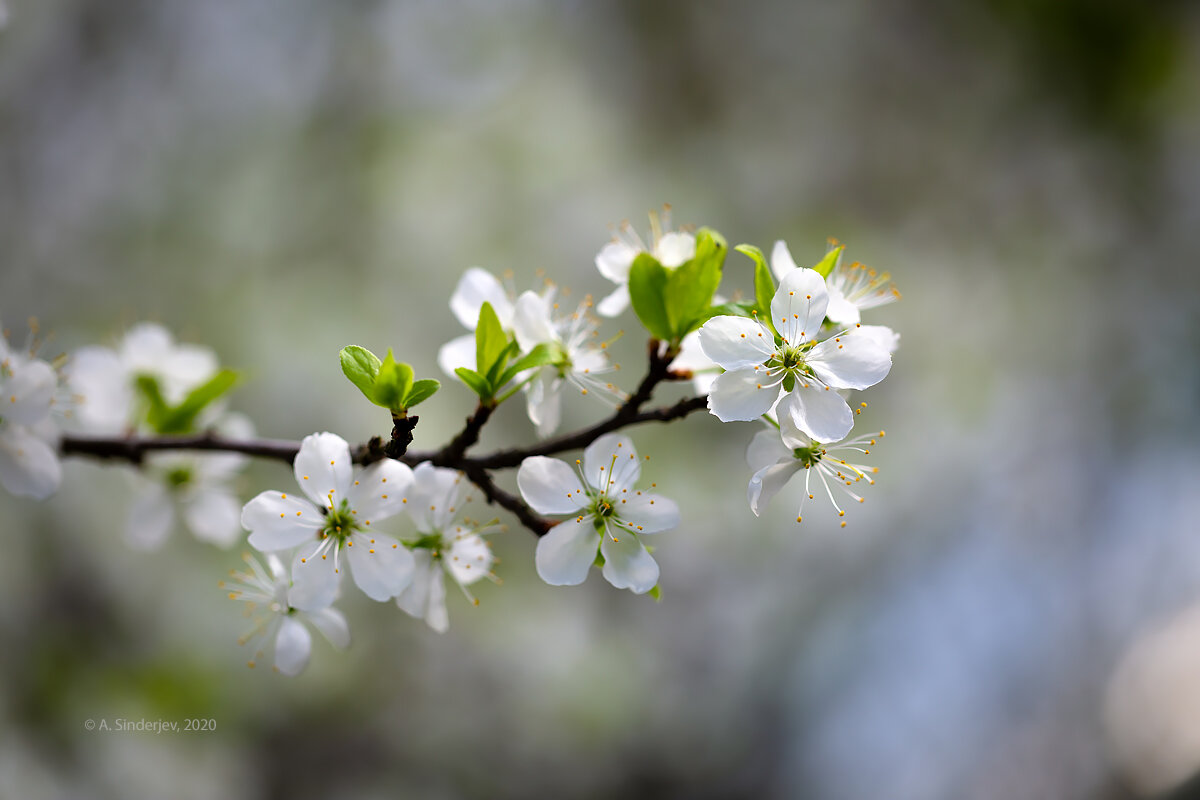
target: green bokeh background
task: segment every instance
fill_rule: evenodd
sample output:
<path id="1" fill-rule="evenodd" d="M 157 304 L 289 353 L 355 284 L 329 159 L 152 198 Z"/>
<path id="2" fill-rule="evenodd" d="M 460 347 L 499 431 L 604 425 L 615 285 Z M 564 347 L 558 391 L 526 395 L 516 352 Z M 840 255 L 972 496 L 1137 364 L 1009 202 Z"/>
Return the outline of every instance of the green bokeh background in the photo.
<path id="1" fill-rule="evenodd" d="M 396 353 L 432 377 L 437 346 L 462 332 L 445 305 L 461 272 L 477 264 L 530 287 L 543 271 L 579 296 L 610 290 L 591 262 L 612 224 L 672 202 L 678 222 L 713 225 L 733 243 L 787 240 L 800 261 L 817 260 L 829 235 L 849 243 L 848 256 L 893 273 L 906 299 L 870 316 L 904 336 L 890 378 L 867 394 L 862 426 L 889 430 L 876 456 L 882 477 L 842 530 L 830 508 L 815 508 L 795 525 L 796 486 L 757 520 L 746 509 L 744 448 L 755 428 L 702 416 L 634 433 L 655 481 L 683 507 L 680 529 L 658 540 L 664 602 L 615 591 L 594 574 L 582 588 L 548 588 L 532 572 L 532 538 L 518 528 L 494 538 L 505 585 L 480 587 L 481 607 L 450 597 L 451 631 L 439 636 L 391 606 L 346 598 L 355 646 L 344 656 L 318 641 L 307 673 L 294 680 L 244 666 L 239 610 L 215 586 L 240 559 L 177 533 L 159 553 L 133 552 L 122 541 L 131 488 L 126 469 L 70 461 L 61 493 L 43 504 L 0 497 L 0 795 L 25 798 L 648 797 L 1126 798 L 1172 794 L 1200 765 L 1191 682 L 1156 683 L 1159 699 L 1118 714 L 1114 676 L 1147 635 L 1200 601 L 1200 392 L 1197 259 L 1200 254 L 1200 16 L 1192 3 L 1034 0 L 781 2 L 318 2 L 314 0 L 11 0 L 0 38 L 0 315 L 18 340 L 30 314 L 54 334 L 46 353 L 115 340 L 133 321 L 158 320 L 246 374 L 233 400 L 265 436 L 291 438 L 326 429 L 358 442 L 389 427 L 339 374 L 337 351 L 350 342 Z M 422 410 L 416 446 L 431 448 L 451 436 L 472 406 L 466 391 L 452 383 Z M 215 718 L 213 734 L 88 734 L 83 720 Z M 626 388 L 634 386 L 643 357 L 634 319 L 611 324 Z M 530 441 L 532 428 L 514 406 L 488 426 L 484 447 Z M 243 496 L 291 483 L 285 467 L 259 463 L 244 477 Z M 751 289 L 750 261 L 732 256 L 723 292 Z M 567 425 L 598 419 L 602 405 L 573 402 Z M 1200 651 L 1195 625 L 1180 652 Z"/>

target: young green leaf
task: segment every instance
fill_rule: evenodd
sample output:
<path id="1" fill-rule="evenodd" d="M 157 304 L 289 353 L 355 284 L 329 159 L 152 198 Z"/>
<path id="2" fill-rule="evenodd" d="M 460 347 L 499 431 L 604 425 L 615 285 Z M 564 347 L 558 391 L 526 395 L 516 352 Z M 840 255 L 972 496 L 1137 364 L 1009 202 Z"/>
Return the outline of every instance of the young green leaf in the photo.
<path id="1" fill-rule="evenodd" d="M 440 382 L 433 379 L 422 379 L 414 382 L 407 396 L 404 401 L 404 408 L 407 409 L 417 405 L 430 397 L 440 389 Z"/>
<path id="2" fill-rule="evenodd" d="M 764 255 L 758 247 L 747 244 L 737 245 L 736 250 L 752 259 L 755 263 L 754 285 L 755 289 L 755 306 L 762 317 L 766 320 L 770 315 L 770 304 L 776 290 L 775 282 Z"/>
<path id="3" fill-rule="evenodd" d="M 668 278 L 667 270 L 652 256 L 646 253 L 640 253 L 635 259 L 631 267 L 628 285 L 632 304 L 636 314 L 653 337 L 669 341 L 672 337 L 672 330 L 665 305 L 664 293 Z"/>
<path id="4" fill-rule="evenodd" d="M 340 352 L 340 358 L 342 369 L 347 378 L 369 399 L 374 403 L 374 388 L 381 362 L 379 358 L 370 351 L 362 347 L 351 345 L 343 348 Z"/>
<path id="5" fill-rule="evenodd" d="M 492 365 L 488 370 L 486 376 L 491 386 L 497 391 L 504 384 L 499 379 L 509 361 L 519 353 L 519 345 L 514 341 L 509 343 L 499 356 L 494 361 Z"/>
<path id="6" fill-rule="evenodd" d="M 699 325 L 704 312 L 709 306 L 720 283 L 727 246 L 720 234 L 705 227 L 697 233 L 695 257 L 670 273 L 664 291 L 664 303 L 673 339 L 681 338 Z"/>
<path id="7" fill-rule="evenodd" d="M 459 367 L 455 371 L 459 378 L 473 391 L 480 397 L 481 401 L 487 401 L 491 399 L 493 394 L 489 382 L 481 375 L 474 371 L 464 367 Z"/>
<path id="8" fill-rule="evenodd" d="M 821 261 L 811 268 L 818 272 L 823 278 L 827 278 L 837 265 L 845 248 L 845 245 L 836 245 L 829 250 Z"/>
<path id="9" fill-rule="evenodd" d="M 157 419 L 147 419 L 157 432 L 164 434 L 178 434 L 191 432 L 200 413 L 210 404 L 228 392 L 236 383 L 238 379 L 237 373 L 231 370 L 220 370 L 212 378 L 194 389 L 175 407 L 160 406 Z M 152 416 L 155 409 L 152 403 Z"/>
<path id="10" fill-rule="evenodd" d="M 502 326 L 496 313 L 490 303 L 483 302 L 475 332 L 476 348 L 476 369 L 480 374 L 487 375 L 506 351 L 509 345 L 509 339 Z"/>
<path id="11" fill-rule="evenodd" d="M 555 363 L 565 355 L 560 346 L 543 343 L 538 345 L 527 354 L 517 361 L 509 365 L 496 382 L 497 388 L 502 387 L 522 372 L 526 370 Z"/>
<path id="12" fill-rule="evenodd" d="M 404 401 L 413 385 L 413 369 L 405 363 L 395 361 L 391 349 L 381 364 L 375 383 L 373 393 L 369 398 L 376 404 L 394 411 L 400 411 L 404 409 Z"/>

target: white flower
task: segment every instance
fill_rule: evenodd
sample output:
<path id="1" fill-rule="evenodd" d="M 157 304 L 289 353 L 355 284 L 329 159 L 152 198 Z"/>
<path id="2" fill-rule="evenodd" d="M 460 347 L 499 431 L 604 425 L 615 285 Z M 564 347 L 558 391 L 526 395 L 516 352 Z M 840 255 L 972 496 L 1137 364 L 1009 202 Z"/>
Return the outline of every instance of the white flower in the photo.
<path id="1" fill-rule="evenodd" d="M 826 315 L 831 322 L 844 325 L 853 325 L 861 322 L 861 311 L 867 309 L 890 303 L 900 298 L 900 293 L 891 282 L 891 276 L 888 272 L 881 273 L 858 262 L 846 265 L 839 250 L 837 262 L 827 280 L 829 299 Z M 778 240 L 774 247 L 771 259 L 771 268 L 777 278 L 781 280 L 797 266 L 784 241 Z M 831 241 L 832 246 L 842 248 L 836 241 Z M 894 345 L 888 352 L 894 352 Z"/>
<path id="2" fill-rule="evenodd" d="M 598 322 L 589 315 L 590 301 L 586 299 L 572 314 L 555 318 L 557 307 L 550 298 L 526 290 L 516 301 L 513 318 L 513 329 L 521 351 L 527 352 L 542 344 L 551 346 L 557 354 L 556 362 L 541 368 L 534 379 L 526 385 L 528 417 L 535 424 L 539 436 L 548 436 L 557 428 L 561 419 L 561 395 L 567 383 L 571 384 L 584 395 L 591 393 L 610 399 L 623 397 L 619 390 L 602 376 L 614 370 L 602 348 L 593 344 Z"/>
<path id="3" fill-rule="evenodd" d="M 695 236 L 690 232 L 670 230 L 670 205 L 664 207 L 661 219 L 657 213 L 650 213 L 651 233 L 651 242 L 648 247 L 627 222 L 623 223 L 616 236 L 600 250 L 595 259 L 595 265 L 602 275 L 615 283 L 619 284 L 618 288 L 598 304 L 597 311 L 603 316 L 614 317 L 623 312 L 630 304 L 628 285 L 629 275 L 633 262 L 640 253 L 647 252 L 654 256 L 665 268 L 677 268 L 695 256 Z"/>
<path id="4" fill-rule="evenodd" d="M 206 454 L 174 452 L 148 454 L 138 475 L 139 491 L 131 509 L 127 533 L 131 545 L 144 549 L 153 549 L 160 546 L 179 520 L 199 539 L 223 547 L 228 547 L 241 537 L 241 501 L 228 484 L 245 465 L 248 457 L 237 453 Z M 236 438 L 248 438 L 253 435 L 253 425 L 242 415 L 230 415 L 216 426 L 221 433 Z"/>
<path id="5" fill-rule="evenodd" d="M 691 372 L 693 387 L 697 395 L 707 395 L 721 370 L 719 366 L 705 354 L 701 346 L 698 331 L 693 331 L 684 336 L 680 345 L 679 353 L 669 366 L 670 370 L 674 372 Z"/>
<path id="6" fill-rule="evenodd" d="M 771 316 L 779 335 L 778 342 L 768 327 L 759 320 L 733 316 L 714 316 L 699 329 L 700 344 L 706 355 L 727 371 L 716 378 L 709 396 L 708 408 L 722 421 L 752 421 L 773 407 L 781 389 L 786 393 L 778 407 L 779 414 L 805 434 L 820 441 L 839 441 L 853 427 L 853 415 L 847 403 L 834 389 L 865 389 L 881 381 L 891 368 L 891 357 L 872 337 L 854 330 L 817 342 L 815 338 L 825 318 L 828 297 L 822 277 L 812 269 L 798 268 L 784 275 L 771 304 Z"/>
<path id="7" fill-rule="evenodd" d="M 550 585 L 577 585 L 584 581 L 599 552 L 604 557 L 603 576 L 614 586 L 642 594 L 652 589 L 658 583 L 659 567 L 638 537 L 675 528 L 679 520 L 679 507 L 670 499 L 635 489 L 642 467 L 631 440 L 624 435 L 608 434 L 597 438 L 585 451 L 582 461 L 576 460 L 576 470 L 559 460 L 537 455 L 524 460 L 518 472 L 518 485 L 525 501 L 540 514 L 571 514 L 575 516 L 557 524 L 538 541 L 535 561 L 538 575 Z"/>
<path id="8" fill-rule="evenodd" d="M 4 337 L 0 335 L 0 485 L 15 495 L 44 499 L 54 493 L 61 483 L 61 467 L 53 443 L 58 436 L 51 417 L 58 391 L 58 375 L 49 363 L 11 350 Z"/>
<path id="9" fill-rule="evenodd" d="M 307 622 L 319 631 L 338 649 L 345 649 L 350 643 L 349 629 L 344 617 L 337 609 L 327 608 L 306 611 L 295 607 L 290 601 L 291 585 L 282 562 L 273 554 L 267 557 L 269 574 L 258 561 L 247 554 L 244 558 L 249 568 L 246 572 L 230 571 L 230 584 L 223 581 L 220 585 L 228 590 L 229 599 L 245 601 L 246 615 L 253 620 L 253 628 L 238 640 L 241 645 L 258 638 L 274 642 L 274 666 L 279 672 L 291 676 L 299 674 L 307 665 L 311 650 L 311 636 L 303 623 Z M 247 662 L 250 667 L 256 666 L 256 659 Z M 255 659 L 262 656 L 261 650 Z"/>
<path id="10" fill-rule="evenodd" d="M 838 443 L 824 444 L 804 438 L 805 445 L 792 448 L 784 444 L 778 431 L 772 428 L 756 433 L 747 450 L 747 461 L 754 473 L 749 483 L 747 495 L 751 510 L 756 516 L 796 473 L 805 471 L 804 496 L 798 509 L 796 521 L 801 523 L 804 501 L 815 497 L 810 489 L 812 474 L 816 473 L 827 495 L 840 516 L 846 514 L 838 504 L 830 485 L 831 481 L 859 504 L 865 500 L 849 488 L 864 480 L 868 486 L 874 484 L 873 474 L 878 473 L 878 468 L 848 461 L 857 454 L 870 454 L 869 447 L 876 445 L 876 435 L 866 435 Z M 884 431 L 879 431 L 877 437 L 884 437 Z"/>
<path id="11" fill-rule="evenodd" d="M 412 579 L 414 564 L 412 554 L 393 537 L 375 532 L 371 525 L 403 510 L 403 497 L 413 481 L 411 468 L 388 458 L 375 463 L 354 478 L 349 447 L 343 439 L 328 432 L 307 435 L 294 462 L 294 474 L 306 499 L 272 491 L 263 492 L 246 504 L 242 512 L 242 525 L 251 532 L 248 543 L 260 551 L 278 551 L 300 546 L 292 565 L 293 586 L 290 596 L 290 605 L 307 611 L 329 606 L 337 595 L 342 557 L 348 562 L 354 582 L 371 598 L 382 602 L 399 594 Z"/>
<path id="12" fill-rule="evenodd" d="M 461 277 L 450 300 L 450 308 L 461 324 L 470 331 L 475 331 L 482 306 L 485 302 L 490 303 L 504 331 L 511 331 L 514 308 L 508 292 L 496 277 L 486 270 L 478 267 L 470 267 Z M 448 376 L 454 376 L 458 367 L 475 368 L 476 346 L 474 334 L 468 334 L 454 339 L 441 347 L 438 354 L 438 365 Z"/>
<path id="13" fill-rule="evenodd" d="M 413 470 L 413 483 L 407 494 L 405 506 L 421 537 L 410 545 L 416 565 L 413 582 L 396 597 L 397 605 L 409 615 L 424 619 L 430 627 L 439 632 L 449 629 L 446 602 L 445 575 L 449 575 L 473 603 L 478 603 L 465 587 L 485 577 L 492 577 L 490 570 L 494 559 L 489 546 L 479 533 L 487 531 L 460 517 L 461 506 L 466 502 L 466 486 L 459 471 L 435 467 L 424 461 Z"/>
<path id="14" fill-rule="evenodd" d="M 160 325 L 142 322 L 127 332 L 116 350 L 101 346 L 87 346 L 76 351 L 67 368 L 70 385 L 79 396 L 77 416 L 86 429 L 102 432 L 119 432 L 134 424 L 139 410 L 137 383 L 140 377 L 153 377 L 167 404 L 177 405 L 188 393 L 213 377 L 220 367 L 213 350 L 200 346 L 175 343 L 170 333 Z"/>

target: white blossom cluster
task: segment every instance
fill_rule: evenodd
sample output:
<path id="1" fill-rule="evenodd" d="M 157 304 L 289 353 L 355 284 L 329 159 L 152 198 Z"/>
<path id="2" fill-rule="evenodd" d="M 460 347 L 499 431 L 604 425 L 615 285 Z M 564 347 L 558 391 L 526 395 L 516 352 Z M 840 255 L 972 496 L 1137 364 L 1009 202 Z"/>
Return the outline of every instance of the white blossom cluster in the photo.
<path id="1" fill-rule="evenodd" d="M 888 275 L 843 260 L 836 244 L 814 268 L 799 268 L 784 242 L 777 242 L 769 260 L 748 244 L 736 248 L 754 261 L 754 301 L 726 300 L 719 292 L 727 245 L 714 230 L 671 229 L 669 210 L 651 217 L 651 235 L 644 241 L 626 223 L 594 259 L 599 273 L 618 286 L 600 302 L 567 302 L 568 293 L 550 282 L 518 294 L 481 267 L 466 270 L 449 302 L 452 313 L 471 332 L 441 347 L 438 365 L 478 396 L 478 408 L 456 440 L 425 456 L 377 441 L 357 452 L 369 466 L 356 466 L 349 443 L 331 432 L 314 433 L 272 455 L 291 458 L 297 490 L 261 492 L 243 505 L 238 485 L 250 453 L 264 455 L 249 419 L 228 409 L 226 396 L 238 380 L 207 347 L 179 343 L 161 324 L 139 323 L 111 346 L 87 346 L 51 362 L 37 357 L 35 344 L 16 349 L 0 336 L 0 483 L 12 494 L 45 499 L 61 485 L 60 451 L 123 459 L 132 466 L 127 538 L 133 547 L 157 548 L 177 526 L 220 548 L 247 541 L 266 561 L 251 557 L 222 584 L 231 598 L 243 602 L 251 626 L 241 640 L 264 642 L 278 671 L 295 676 L 309 663 L 314 628 L 337 648 L 349 645 L 348 621 L 334 606 L 350 584 L 377 602 L 389 602 L 438 631 L 448 630 L 447 582 L 475 603 L 470 587 L 485 577 L 499 583 L 487 535 L 502 529 L 497 519 L 481 523 L 465 514 L 473 486 L 539 535 L 533 560 L 539 577 L 554 586 L 581 584 L 595 566 L 612 586 L 659 598 L 659 567 L 646 538 L 679 526 L 680 507 L 641 476 L 646 460 L 620 427 L 650 420 L 668 421 L 704 408 L 722 421 L 759 421 L 763 426 L 749 444 L 748 504 L 755 515 L 799 473 L 805 475 L 796 520 L 818 490 L 844 515 L 839 496 L 862 502 L 857 484 L 873 484 L 875 468 L 861 462 L 882 434 L 852 435 L 857 413 L 850 394 L 876 385 L 889 373 L 899 336 L 887 327 L 862 324 L 862 313 L 899 297 Z M 394 446 L 416 421 L 407 411 L 439 390 L 437 380 L 415 378 L 411 366 L 352 344 L 341 351 L 342 370 L 370 402 L 392 412 Z M 612 383 L 616 371 L 600 326 L 631 309 L 651 335 L 651 369 L 633 396 Z M 467 454 L 494 408 L 520 392 L 538 442 L 501 460 L 473 459 Z M 616 410 L 592 428 L 554 440 L 568 397 L 597 397 Z M 672 407 L 645 410 L 657 382 L 690 380 L 695 394 Z M 490 471 L 516 467 L 517 497 L 496 486 Z M 553 458 L 581 448 L 579 457 Z"/>

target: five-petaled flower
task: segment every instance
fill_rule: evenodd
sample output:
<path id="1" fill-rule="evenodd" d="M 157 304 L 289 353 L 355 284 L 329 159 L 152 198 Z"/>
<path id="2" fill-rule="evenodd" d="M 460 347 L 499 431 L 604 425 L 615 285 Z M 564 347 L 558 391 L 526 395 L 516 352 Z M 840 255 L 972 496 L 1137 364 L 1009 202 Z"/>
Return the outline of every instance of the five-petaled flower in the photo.
<path id="1" fill-rule="evenodd" d="M 825 319 L 828 300 L 824 279 L 813 269 L 798 268 L 786 273 L 773 298 L 770 309 L 774 331 L 761 320 L 734 316 L 716 316 L 700 328 L 700 343 L 706 355 L 726 370 L 714 381 L 707 406 L 722 421 L 752 421 L 768 411 L 777 402 L 781 389 L 785 394 L 777 407 L 782 423 L 786 420 L 809 437 L 822 441 L 838 441 L 847 435 L 853 426 L 853 412 L 836 389 L 865 389 L 881 381 L 891 368 L 891 356 L 874 337 L 852 329 L 818 342 L 816 338 Z M 800 446 L 784 439 L 787 446 Z"/>
<path id="2" fill-rule="evenodd" d="M 294 461 L 294 475 L 307 499 L 273 491 L 263 492 L 246 504 L 242 514 L 242 525 L 251 532 L 248 543 L 260 551 L 278 551 L 300 546 L 292 565 L 293 586 L 289 597 L 292 606 L 306 611 L 330 606 L 337 594 L 343 558 L 348 563 L 355 584 L 371 598 L 382 602 L 398 595 L 412 579 L 414 563 L 412 554 L 393 537 L 377 532 L 373 526 L 379 520 L 395 515 L 403 509 L 404 497 L 412 482 L 412 471 L 406 464 L 383 458 L 354 477 L 348 443 L 332 433 L 317 433 L 306 436 Z"/>
<path id="3" fill-rule="evenodd" d="M 629 437 L 607 433 L 590 444 L 574 470 L 563 461 L 539 455 L 523 460 L 516 479 L 524 500 L 539 513 L 575 515 L 556 525 L 539 540 L 534 561 L 540 578 L 552 585 L 577 585 L 584 581 L 599 551 L 604 560 L 603 575 L 613 586 L 644 594 L 658 583 L 659 567 L 638 537 L 675 528 L 680 518 L 677 503 L 660 495 L 635 489 L 641 470 L 641 462 Z"/>

